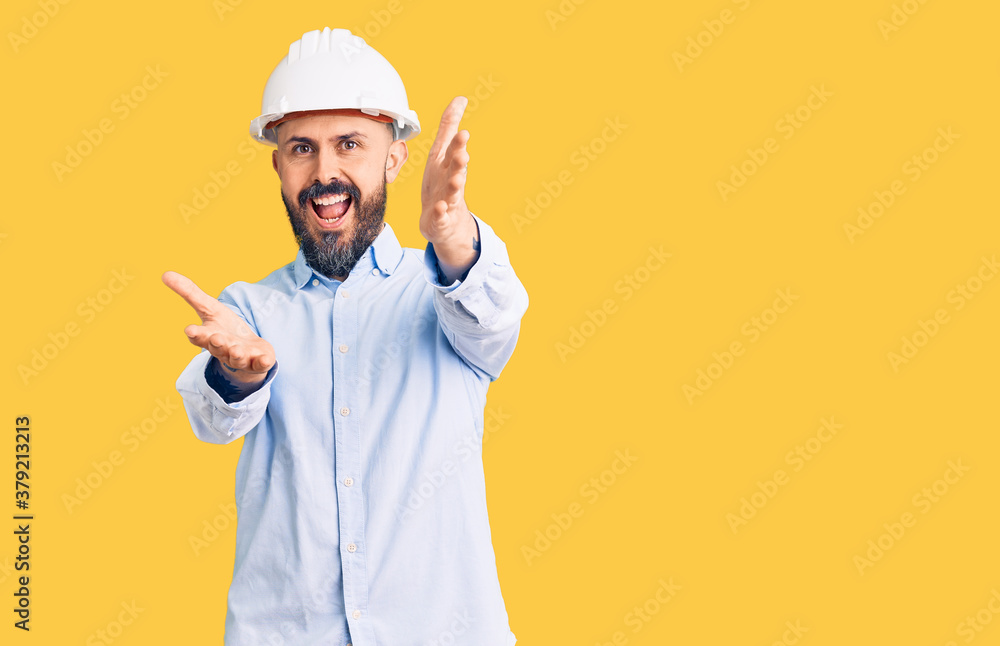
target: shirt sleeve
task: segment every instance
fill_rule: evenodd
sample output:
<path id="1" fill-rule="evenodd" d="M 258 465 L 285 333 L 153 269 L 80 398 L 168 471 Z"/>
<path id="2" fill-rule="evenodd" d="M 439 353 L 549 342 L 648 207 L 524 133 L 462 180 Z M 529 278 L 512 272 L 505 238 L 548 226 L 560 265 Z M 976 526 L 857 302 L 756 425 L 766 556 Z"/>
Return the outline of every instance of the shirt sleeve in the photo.
<path id="1" fill-rule="evenodd" d="M 439 264 L 432 244 L 428 243 L 424 256 L 426 277 L 434 291 L 434 306 L 443 332 L 454 349 L 472 368 L 492 381 L 497 379 L 513 352 L 519 332 L 520 321 L 528 306 L 528 294 L 512 269 L 505 245 L 489 225 L 474 215 L 480 235 L 480 255 L 463 280 L 457 280 L 449 285 L 442 285 L 439 279 Z"/>
<path id="2" fill-rule="evenodd" d="M 278 364 L 273 365 L 259 388 L 240 400 L 228 403 L 207 383 L 206 370 L 213 355 L 204 350 L 194 357 L 177 380 L 176 387 L 181 397 L 195 436 L 208 443 L 227 444 L 238 439 L 254 428 L 263 418 L 270 397 L 270 385 L 277 372 Z M 226 303 L 230 307 L 239 313 L 233 305 Z"/>

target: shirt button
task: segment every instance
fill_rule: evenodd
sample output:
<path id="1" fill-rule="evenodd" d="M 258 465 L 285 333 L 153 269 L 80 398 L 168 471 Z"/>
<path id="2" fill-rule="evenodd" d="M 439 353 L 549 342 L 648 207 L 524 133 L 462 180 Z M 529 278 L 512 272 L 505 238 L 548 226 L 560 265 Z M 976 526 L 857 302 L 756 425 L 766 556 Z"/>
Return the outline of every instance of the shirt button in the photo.
<path id="1" fill-rule="evenodd" d="M 350 487 L 354 484 L 353 478 L 347 476 L 344 480 L 344 485 L 348 487 Z"/>
<path id="2" fill-rule="evenodd" d="M 352 617 L 355 619 L 359 619 L 361 615 L 361 613 L 359 610 L 355 610 L 352 614 Z"/>
<path id="3" fill-rule="evenodd" d="M 320 281 L 319 280 L 314 278 L 312 281 L 312 285 L 314 286 L 318 286 L 320 283 Z"/>
<path id="4" fill-rule="evenodd" d="M 341 415 L 344 416 L 348 416 L 351 410 L 347 407 L 342 407 L 340 410 Z"/>
<path id="5" fill-rule="evenodd" d="M 372 271 L 372 275 L 377 275 L 380 273 L 378 269 L 376 268 L 375 267 Z"/>
<path id="6" fill-rule="evenodd" d="M 341 344 L 339 347 L 339 351 L 342 353 L 346 353 L 348 350 L 348 346 L 345 344 Z"/>
<path id="7" fill-rule="evenodd" d="M 356 545 L 354 543 L 350 543 L 347 547 L 348 551 L 352 553 L 356 551 L 357 549 Z"/>
<path id="8" fill-rule="evenodd" d="M 338 290 L 340 294 L 341 294 L 343 298 L 349 298 L 349 292 L 345 289 L 342 288 Z"/>

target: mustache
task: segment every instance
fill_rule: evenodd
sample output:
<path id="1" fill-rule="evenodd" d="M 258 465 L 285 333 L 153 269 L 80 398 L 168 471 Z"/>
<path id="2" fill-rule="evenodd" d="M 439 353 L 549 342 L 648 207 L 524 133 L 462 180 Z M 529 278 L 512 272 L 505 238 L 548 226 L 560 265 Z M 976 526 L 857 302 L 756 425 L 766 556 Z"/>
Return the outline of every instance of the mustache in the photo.
<path id="1" fill-rule="evenodd" d="M 360 204 L 361 200 L 360 191 L 356 186 L 342 182 L 339 180 L 335 180 L 327 184 L 313 184 L 299 193 L 298 200 L 300 208 L 305 208 L 307 200 L 322 197 L 326 195 L 347 194 L 351 197 L 355 205 Z"/>

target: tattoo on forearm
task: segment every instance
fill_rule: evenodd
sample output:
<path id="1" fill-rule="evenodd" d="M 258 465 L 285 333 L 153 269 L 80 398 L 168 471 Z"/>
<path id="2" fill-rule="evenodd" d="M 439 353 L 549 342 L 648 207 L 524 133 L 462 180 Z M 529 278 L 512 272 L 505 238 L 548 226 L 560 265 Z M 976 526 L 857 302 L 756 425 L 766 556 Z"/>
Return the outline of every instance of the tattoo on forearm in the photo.
<path id="1" fill-rule="evenodd" d="M 479 240 L 475 237 L 473 237 L 472 243 L 472 247 L 474 251 L 478 251 L 482 248 L 481 247 Z"/>

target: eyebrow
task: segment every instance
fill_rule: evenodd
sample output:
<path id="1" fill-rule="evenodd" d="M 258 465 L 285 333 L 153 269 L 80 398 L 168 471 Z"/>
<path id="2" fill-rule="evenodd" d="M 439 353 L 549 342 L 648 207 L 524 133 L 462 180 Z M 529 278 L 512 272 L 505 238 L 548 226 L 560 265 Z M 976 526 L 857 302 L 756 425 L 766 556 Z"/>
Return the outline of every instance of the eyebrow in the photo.
<path id="1" fill-rule="evenodd" d="M 352 139 L 358 139 L 367 141 L 367 136 L 357 131 L 353 131 L 351 132 L 333 137 L 332 139 L 340 142 Z M 316 145 L 316 141 L 311 138 L 303 136 L 291 136 L 286 143 L 286 145 L 293 143 L 302 143 L 314 146 Z"/>
<path id="2" fill-rule="evenodd" d="M 357 131 L 352 131 L 352 132 L 336 137 L 337 141 L 342 141 L 350 139 L 358 139 L 367 140 L 367 136 Z"/>

